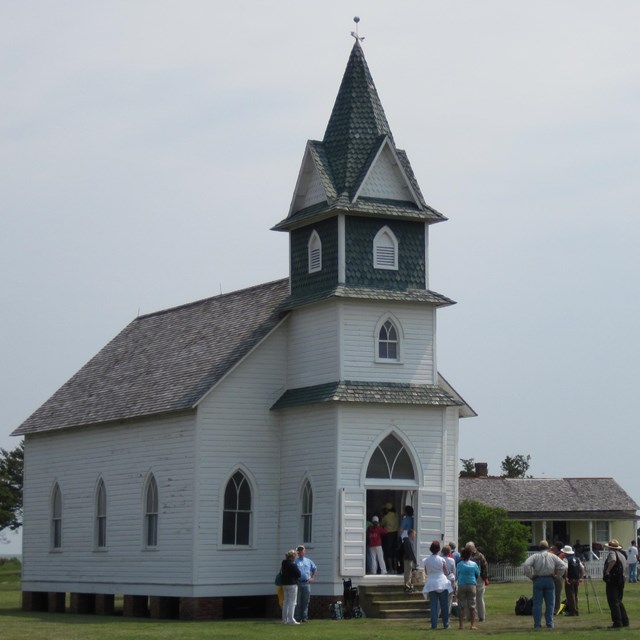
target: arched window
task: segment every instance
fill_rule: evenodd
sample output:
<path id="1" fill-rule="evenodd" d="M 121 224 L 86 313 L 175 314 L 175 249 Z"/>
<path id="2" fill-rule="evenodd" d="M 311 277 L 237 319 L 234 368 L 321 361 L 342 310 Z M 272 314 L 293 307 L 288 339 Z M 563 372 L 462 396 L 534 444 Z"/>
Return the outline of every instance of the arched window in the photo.
<path id="1" fill-rule="evenodd" d="M 374 239 L 373 244 L 373 250 L 374 268 L 379 269 L 398 270 L 398 243 L 395 236 L 389 227 L 385 226 L 379 230 Z"/>
<path id="2" fill-rule="evenodd" d="M 314 230 L 310 237 L 308 245 L 308 273 L 320 272 L 322 268 L 322 244 L 318 233 Z"/>
<path id="3" fill-rule="evenodd" d="M 51 498 L 51 545 L 53 549 L 61 549 L 62 545 L 62 497 L 59 485 L 56 483 L 53 490 Z"/>
<path id="4" fill-rule="evenodd" d="M 305 543 L 312 543 L 313 508 L 313 493 L 311 485 L 308 479 L 304 482 L 302 493 L 301 511 L 302 541 Z"/>
<path id="5" fill-rule="evenodd" d="M 366 478 L 371 478 L 393 480 L 415 480 L 415 474 L 411 459 L 408 453 L 400 441 L 393 434 L 389 434 L 378 446 L 371 457 L 367 470 Z"/>
<path id="6" fill-rule="evenodd" d="M 144 539 L 146 547 L 156 547 L 158 538 L 158 488 L 155 478 L 152 473 L 148 479 L 145 492 L 144 511 Z"/>
<path id="7" fill-rule="evenodd" d="M 382 360 L 391 360 L 395 361 L 399 360 L 399 346 L 398 331 L 395 325 L 391 320 L 387 319 L 380 328 L 378 334 L 378 358 Z"/>
<path id="8" fill-rule="evenodd" d="M 100 479 L 96 493 L 95 526 L 95 536 L 96 546 L 98 549 L 102 549 L 106 548 L 107 542 L 107 495 L 104 481 Z"/>
<path id="9" fill-rule="evenodd" d="M 236 471 L 228 482 L 225 490 L 222 535 L 222 543 L 229 545 L 249 545 L 250 541 L 251 515 L 252 501 L 250 485 L 246 477 L 241 471 Z"/>

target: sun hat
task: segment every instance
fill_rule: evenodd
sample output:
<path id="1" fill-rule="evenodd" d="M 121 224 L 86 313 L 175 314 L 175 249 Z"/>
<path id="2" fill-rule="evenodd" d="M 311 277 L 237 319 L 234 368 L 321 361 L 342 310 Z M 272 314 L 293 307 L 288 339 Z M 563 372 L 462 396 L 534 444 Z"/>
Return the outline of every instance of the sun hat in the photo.
<path id="1" fill-rule="evenodd" d="M 566 545 L 561 549 L 562 553 L 569 555 L 571 555 L 575 553 L 573 549 L 570 545 Z"/>
<path id="2" fill-rule="evenodd" d="M 611 539 L 605 546 L 606 548 L 615 549 L 622 549 L 622 547 L 619 542 L 615 539 Z"/>
<path id="3" fill-rule="evenodd" d="M 547 540 L 541 540 L 539 543 L 539 547 L 543 549 L 549 549 L 549 544 Z"/>
<path id="4" fill-rule="evenodd" d="M 379 521 L 379 520 L 378 516 L 373 516 L 372 518 L 372 522 L 374 523 L 378 523 Z"/>

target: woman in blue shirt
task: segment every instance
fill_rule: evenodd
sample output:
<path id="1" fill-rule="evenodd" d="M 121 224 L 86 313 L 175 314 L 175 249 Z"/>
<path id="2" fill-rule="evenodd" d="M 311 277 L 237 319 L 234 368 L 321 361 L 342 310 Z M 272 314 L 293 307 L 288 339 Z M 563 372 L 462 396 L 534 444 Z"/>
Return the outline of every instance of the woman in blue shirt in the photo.
<path id="1" fill-rule="evenodd" d="M 478 629 L 475 625 L 476 611 L 476 584 L 480 574 L 480 570 L 477 564 L 470 560 L 471 554 L 471 550 L 465 546 L 461 552 L 461 560 L 457 566 L 458 595 L 459 613 L 459 628 L 463 630 L 464 617 L 468 615 L 471 629 Z"/>

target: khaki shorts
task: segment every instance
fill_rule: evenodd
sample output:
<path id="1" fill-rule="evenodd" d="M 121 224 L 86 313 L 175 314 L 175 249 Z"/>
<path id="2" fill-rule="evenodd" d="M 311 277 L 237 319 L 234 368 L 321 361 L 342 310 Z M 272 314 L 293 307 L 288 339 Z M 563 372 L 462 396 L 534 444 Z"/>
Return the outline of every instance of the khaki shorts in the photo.
<path id="1" fill-rule="evenodd" d="M 459 607 L 466 612 L 476 608 L 476 584 L 470 585 L 458 585 L 458 589 L 457 594 Z"/>

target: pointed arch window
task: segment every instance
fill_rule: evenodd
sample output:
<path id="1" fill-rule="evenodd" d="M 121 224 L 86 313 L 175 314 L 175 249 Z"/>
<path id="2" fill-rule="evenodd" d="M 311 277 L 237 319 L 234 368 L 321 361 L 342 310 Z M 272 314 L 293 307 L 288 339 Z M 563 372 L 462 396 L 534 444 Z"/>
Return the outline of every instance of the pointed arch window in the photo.
<path id="1" fill-rule="evenodd" d="M 411 459 L 403 444 L 393 434 L 389 434 L 378 446 L 371 457 L 367 470 L 366 476 L 368 479 L 403 480 L 415 480 L 415 473 Z"/>
<path id="2" fill-rule="evenodd" d="M 308 543 L 312 542 L 313 514 L 313 492 L 310 481 L 308 479 L 304 482 L 302 493 L 301 516 L 302 539 L 303 543 Z"/>
<path id="3" fill-rule="evenodd" d="M 314 230 L 310 237 L 308 245 L 308 273 L 314 273 L 322 270 L 322 244 L 318 233 Z"/>
<path id="4" fill-rule="evenodd" d="M 153 548 L 157 546 L 158 536 L 158 486 L 153 474 L 149 476 L 146 486 L 144 500 L 144 540 L 146 548 Z"/>
<path id="5" fill-rule="evenodd" d="M 381 360 L 399 361 L 399 337 L 398 330 L 393 322 L 389 319 L 387 319 L 380 328 L 378 334 L 378 348 L 377 357 Z"/>
<path id="6" fill-rule="evenodd" d="M 238 546 L 250 544 L 252 505 L 251 487 L 247 478 L 241 471 L 236 471 L 228 482 L 225 490 L 222 535 L 222 544 Z"/>
<path id="7" fill-rule="evenodd" d="M 57 481 L 54 486 L 51 498 L 51 549 L 58 550 L 62 548 L 62 496 L 60 488 Z"/>
<path id="8" fill-rule="evenodd" d="M 105 549 L 107 545 L 107 494 L 105 485 L 103 479 L 100 479 L 97 489 L 96 495 L 95 522 L 95 535 L 96 547 L 99 549 Z"/>
<path id="9" fill-rule="evenodd" d="M 398 270 L 398 242 L 396 237 L 389 227 L 385 226 L 379 230 L 374 239 L 373 244 L 373 248 L 374 268 L 379 269 L 394 270 Z"/>

